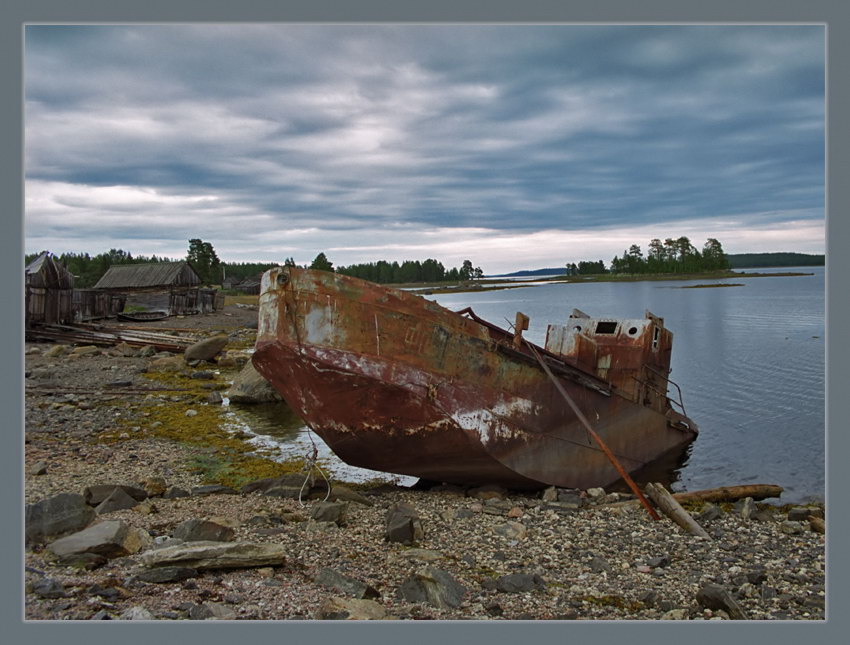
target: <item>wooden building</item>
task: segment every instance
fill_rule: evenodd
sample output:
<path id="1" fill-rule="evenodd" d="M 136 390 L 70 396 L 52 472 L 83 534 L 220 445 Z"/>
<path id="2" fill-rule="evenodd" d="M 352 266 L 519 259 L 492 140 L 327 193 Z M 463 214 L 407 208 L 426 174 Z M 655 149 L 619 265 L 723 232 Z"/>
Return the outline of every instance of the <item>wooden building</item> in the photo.
<path id="1" fill-rule="evenodd" d="M 25 268 L 25 323 L 27 327 L 39 323 L 52 324 L 73 322 L 73 289 L 74 277 L 50 252 L 44 251 Z"/>
<path id="2" fill-rule="evenodd" d="M 186 261 L 117 265 L 111 266 L 95 286 L 95 290 L 116 294 L 122 294 L 125 298 L 124 310 L 166 311 L 173 315 L 179 315 L 213 311 L 217 308 L 216 289 L 201 289 L 201 279 Z"/>

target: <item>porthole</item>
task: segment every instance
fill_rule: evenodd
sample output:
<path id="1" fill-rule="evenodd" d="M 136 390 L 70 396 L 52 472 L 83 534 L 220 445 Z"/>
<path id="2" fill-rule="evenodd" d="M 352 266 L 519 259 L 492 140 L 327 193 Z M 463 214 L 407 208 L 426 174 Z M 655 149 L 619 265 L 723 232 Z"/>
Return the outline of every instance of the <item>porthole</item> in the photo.
<path id="1" fill-rule="evenodd" d="M 575 325 L 577 326 L 574 326 L 574 330 L 580 332 L 582 329 L 583 328 L 579 325 Z"/>
<path id="2" fill-rule="evenodd" d="M 628 330 L 628 334 L 631 336 L 634 336 L 637 332 L 638 331 L 636 327 L 632 327 Z"/>

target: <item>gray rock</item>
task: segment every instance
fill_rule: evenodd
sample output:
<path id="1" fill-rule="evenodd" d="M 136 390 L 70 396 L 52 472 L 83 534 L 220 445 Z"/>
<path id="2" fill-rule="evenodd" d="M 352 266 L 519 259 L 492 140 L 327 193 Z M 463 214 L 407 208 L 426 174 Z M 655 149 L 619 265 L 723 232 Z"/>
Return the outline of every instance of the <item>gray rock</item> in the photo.
<path id="1" fill-rule="evenodd" d="M 139 350 L 138 356 L 146 358 L 152 356 L 156 354 L 156 350 L 152 345 L 148 345 Z"/>
<path id="2" fill-rule="evenodd" d="M 140 503 L 127 493 L 120 487 L 115 487 L 110 495 L 99 504 L 97 506 L 95 510 L 98 515 L 121 510 L 132 508 Z"/>
<path id="3" fill-rule="evenodd" d="M 665 554 L 661 556 L 651 558 L 646 561 L 647 566 L 654 568 L 664 568 L 670 565 L 670 560 L 669 556 Z"/>
<path id="4" fill-rule="evenodd" d="M 701 525 L 706 522 L 710 522 L 720 518 L 724 515 L 723 511 L 719 506 L 709 503 L 708 503 L 696 518 L 697 523 Z"/>
<path id="5" fill-rule="evenodd" d="M 300 490 L 303 486 L 305 491 L 312 487 L 313 483 L 313 478 L 311 474 L 309 477 L 303 474 L 295 473 L 288 473 L 278 477 L 261 479 L 250 482 L 242 486 L 239 491 L 242 494 L 249 494 L 253 492 L 264 492 L 277 487 L 295 487 Z"/>
<path id="6" fill-rule="evenodd" d="M 385 522 L 385 539 L 390 542 L 396 542 L 408 545 L 415 545 L 424 538 L 424 531 L 421 521 L 416 511 L 410 504 L 400 503 L 393 506 L 388 510 Z"/>
<path id="7" fill-rule="evenodd" d="M 187 363 L 191 361 L 210 361 L 225 348 L 229 340 L 226 335 L 218 335 L 195 343 L 187 348 L 184 353 L 184 358 Z"/>
<path id="8" fill-rule="evenodd" d="M 137 579 L 148 583 L 154 583 L 159 584 L 177 582 L 197 577 L 199 572 L 191 567 L 169 566 L 163 566 L 141 571 L 136 576 Z"/>
<path id="9" fill-rule="evenodd" d="M 192 488 L 191 493 L 192 496 L 203 496 L 215 494 L 238 494 L 237 491 L 229 487 L 221 485 L 206 485 Z"/>
<path id="10" fill-rule="evenodd" d="M 752 521 L 763 522 L 772 522 L 776 521 L 774 511 L 770 508 L 765 508 L 754 511 L 750 518 Z"/>
<path id="11" fill-rule="evenodd" d="M 409 602 L 424 602 L 440 609 L 457 608 L 462 604 L 467 589 L 462 585 L 448 572 L 434 567 L 428 567 L 418 572 L 403 582 L 398 591 L 399 597 Z"/>
<path id="12" fill-rule="evenodd" d="M 72 553 L 57 557 L 57 564 L 61 566 L 65 566 L 79 569 L 92 570 L 101 566 L 107 562 L 107 558 L 101 555 L 94 553 Z"/>
<path id="13" fill-rule="evenodd" d="M 103 484 L 88 487 L 84 489 L 83 493 L 86 503 L 92 506 L 98 506 L 110 496 L 116 488 L 120 489 L 125 493 L 137 501 L 142 501 L 147 498 L 148 494 L 144 489 L 134 486 L 114 484 Z"/>
<path id="14" fill-rule="evenodd" d="M 219 541 L 224 542 L 231 541 L 235 535 L 235 531 L 231 528 L 208 520 L 193 518 L 180 523 L 175 529 L 173 533 L 173 537 L 185 542 L 202 541 Z"/>
<path id="15" fill-rule="evenodd" d="M 333 485 L 329 499 L 337 501 L 348 501 L 353 502 L 370 507 L 374 505 L 373 501 L 351 489 L 345 486 L 336 484 L 338 485 Z"/>
<path id="16" fill-rule="evenodd" d="M 139 482 L 139 487 L 145 491 L 148 497 L 156 497 L 161 496 L 169 489 L 166 481 L 163 477 L 155 476 L 145 478 L 145 479 Z"/>
<path id="17" fill-rule="evenodd" d="M 199 371 L 195 371 L 190 374 L 190 378 L 200 380 L 209 380 L 215 378 L 215 373 L 211 371 L 205 370 L 201 370 Z"/>
<path id="18" fill-rule="evenodd" d="M 126 610 L 119 616 L 119 620 L 155 620 L 155 618 L 151 612 L 144 608 L 139 606 L 135 606 Z"/>
<path id="19" fill-rule="evenodd" d="M 796 522 L 808 521 L 808 516 L 813 516 L 820 519 L 823 519 L 823 510 L 817 507 L 798 506 L 789 509 L 787 517 L 788 521 L 798 521 Z"/>
<path id="20" fill-rule="evenodd" d="M 746 620 L 746 615 L 743 609 L 725 587 L 711 583 L 707 583 L 697 592 L 696 599 L 700 606 L 713 610 L 724 610 L 732 620 Z"/>
<path id="21" fill-rule="evenodd" d="M 389 618 L 385 608 L 374 600 L 334 597 L 330 597 L 324 601 L 315 614 L 315 618 L 321 620 L 384 620 Z"/>
<path id="22" fill-rule="evenodd" d="M 799 535 L 805 533 L 808 525 L 803 522 L 789 521 L 785 521 L 780 524 L 780 531 L 785 534 L 790 535 Z"/>
<path id="23" fill-rule="evenodd" d="M 245 542 L 195 542 L 147 551 L 140 556 L 142 563 L 147 567 L 164 566 L 181 566 L 199 570 L 279 566 L 285 563 L 285 550 L 282 545 Z"/>
<path id="24" fill-rule="evenodd" d="M 162 497 L 165 499 L 172 499 L 179 498 L 188 497 L 192 494 L 184 489 L 175 486 L 171 486 L 163 493 Z"/>
<path id="25" fill-rule="evenodd" d="M 188 610 L 188 616 L 190 620 L 205 620 L 213 617 L 213 612 L 211 608 L 205 604 L 193 604 Z"/>
<path id="26" fill-rule="evenodd" d="M 42 462 L 38 462 L 33 466 L 32 475 L 39 476 L 47 474 L 47 465 Z"/>
<path id="27" fill-rule="evenodd" d="M 507 491 L 503 487 L 495 485 L 486 485 L 478 487 L 472 488 L 467 491 L 467 496 L 482 500 L 493 499 L 502 500 L 505 498 Z"/>
<path id="28" fill-rule="evenodd" d="M 110 559 L 129 555 L 138 552 L 146 542 L 145 538 L 150 539 L 146 532 L 132 528 L 124 522 L 119 520 L 99 522 L 81 531 L 55 541 L 47 547 L 52 553 L 59 557 L 82 553 L 94 553 Z"/>
<path id="29" fill-rule="evenodd" d="M 559 506 L 576 509 L 580 508 L 583 504 L 583 500 L 577 491 L 558 491 L 557 500 L 555 500 Z"/>
<path id="30" fill-rule="evenodd" d="M 51 578 L 43 578 L 33 583 L 32 588 L 33 593 L 43 598 L 54 599 L 67 597 L 68 595 L 64 590 L 63 585 L 57 581 Z"/>
<path id="31" fill-rule="evenodd" d="M 296 500 L 307 496 L 307 491 L 301 487 L 289 486 L 276 486 L 266 490 L 263 494 L 270 497 L 276 497 L 284 499 L 291 499 Z"/>
<path id="32" fill-rule="evenodd" d="M 348 502 L 318 502 L 313 507 L 311 513 L 311 518 L 317 522 L 330 522 L 342 527 L 347 523 Z"/>
<path id="33" fill-rule="evenodd" d="M 87 505 L 82 495 L 71 493 L 62 493 L 53 497 L 26 506 L 25 513 L 25 531 L 27 543 L 42 542 L 48 538 L 66 534 L 85 528 L 95 519 L 96 514 L 94 510 Z"/>
<path id="34" fill-rule="evenodd" d="M 734 505 L 734 511 L 741 517 L 746 520 L 750 519 L 755 511 L 755 503 L 752 497 L 747 497 L 740 500 Z"/>
<path id="35" fill-rule="evenodd" d="M 234 380 L 228 392 L 228 397 L 232 403 L 251 404 L 280 401 L 282 397 L 275 389 L 254 367 L 252 363 L 248 362 Z"/>
<path id="36" fill-rule="evenodd" d="M 316 583 L 333 590 L 339 593 L 343 593 L 360 599 L 369 598 L 380 598 L 380 593 L 373 587 L 354 578 L 346 576 L 331 568 L 322 568 L 319 572 L 315 579 Z"/>
<path id="37" fill-rule="evenodd" d="M 521 540 L 525 538 L 527 534 L 527 529 L 523 523 L 509 521 L 493 528 L 493 532 L 510 540 Z"/>
<path id="38" fill-rule="evenodd" d="M 518 573 L 502 576 L 496 579 L 496 590 L 508 593 L 516 593 L 532 591 L 545 588 L 545 582 L 538 574 Z"/>
<path id="39" fill-rule="evenodd" d="M 552 502 L 558 500 L 558 493 L 556 487 L 551 486 L 543 490 L 541 497 L 542 501 L 547 502 Z"/>
<path id="40" fill-rule="evenodd" d="M 596 556 L 592 558 L 589 565 L 592 572 L 596 573 L 600 573 L 604 571 L 609 573 L 612 569 L 608 561 L 601 557 Z"/>

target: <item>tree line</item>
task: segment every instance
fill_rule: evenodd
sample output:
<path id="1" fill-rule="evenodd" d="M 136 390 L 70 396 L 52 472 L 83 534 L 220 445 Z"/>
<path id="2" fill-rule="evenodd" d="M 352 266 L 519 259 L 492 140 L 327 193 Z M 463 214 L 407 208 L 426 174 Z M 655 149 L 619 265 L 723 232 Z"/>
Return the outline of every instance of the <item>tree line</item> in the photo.
<path id="1" fill-rule="evenodd" d="M 708 238 L 701 251 L 695 248 L 688 238 L 684 236 L 676 239 L 668 238 L 662 242 L 659 238 L 651 239 L 645 257 L 639 245 L 634 244 L 620 256 L 615 256 L 611 262 L 611 273 L 644 274 L 685 273 L 697 273 L 710 271 L 727 270 L 729 266 L 729 261 L 719 241 L 714 238 Z"/>
<path id="2" fill-rule="evenodd" d="M 472 260 L 464 260 L 461 267 L 452 268 L 447 270 L 441 262 L 430 258 L 423 261 L 388 261 L 382 260 L 375 262 L 353 264 L 334 268 L 324 253 L 320 253 L 308 268 L 333 272 L 370 281 L 381 284 L 396 283 L 414 283 L 453 282 L 473 280 L 482 278 L 484 274 L 481 268 L 473 266 Z"/>
<path id="3" fill-rule="evenodd" d="M 393 262 L 382 261 L 356 264 L 335 268 L 324 253 L 319 253 L 310 265 L 303 267 L 339 273 L 380 283 L 403 283 L 477 280 L 483 277 L 482 268 L 473 266 L 472 260 L 465 260 L 461 267 L 446 269 L 442 263 L 436 260 Z M 195 238 L 190 240 L 185 259 L 200 277 L 203 284 L 213 285 L 222 284 L 225 277 L 235 278 L 240 281 L 257 276 L 281 263 L 238 262 L 225 262 L 220 260 L 211 243 Z M 110 249 L 109 251 L 92 256 L 87 253 L 63 253 L 55 257 L 75 276 L 75 286 L 79 288 L 92 288 L 112 265 L 176 262 L 181 260 L 166 257 L 135 255 L 121 249 Z M 40 253 L 25 255 L 25 265 L 30 264 Z M 283 264 L 295 266 L 294 258 L 288 257 Z"/>

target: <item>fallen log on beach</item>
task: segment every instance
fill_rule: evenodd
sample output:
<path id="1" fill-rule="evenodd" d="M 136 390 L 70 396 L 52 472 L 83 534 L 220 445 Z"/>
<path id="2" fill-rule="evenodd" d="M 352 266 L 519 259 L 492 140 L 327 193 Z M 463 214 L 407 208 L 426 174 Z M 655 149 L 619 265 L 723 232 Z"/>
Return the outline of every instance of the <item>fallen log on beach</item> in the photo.
<path id="1" fill-rule="evenodd" d="M 778 485 L 760 484 L 734 486 L 714 488 L 700 491 L 686 492 L 673 494 L 673 498 L 680 503 L 701 501 L 706 502 L 731 502 L 750 497 L 754 500 L 760 500 L 773 497 L 779 498 L 784 489 Z"/>
<path id="2" fill-rule="evenodd" d="M 693 535 L 707 539 L 711 539 L 709 535 L 674 498 L 661 484 L 648 483 L 645 488 L 647 495 L 658 507 L 667 516 L 675 523 Z"/>
<path id="3" fill-rule="evenodd" d="M 672 494 L 672 498 L 679 503 L 704 502 L 732 502 L 749 497 L 758 500 L 780 496 L 784 489 L 780 486 L 767 484 L 754 484 L 750 485 L 744 485 L 724 487 Z M 615 508 L 638 504 L 638 500 L 627 500 L 629 501 L 617 502 L 598 506 L 598 508 Z"/>

